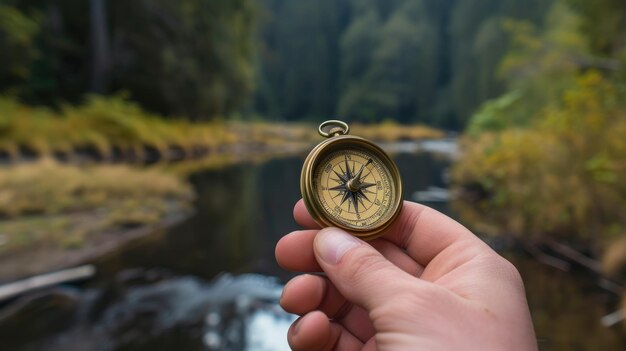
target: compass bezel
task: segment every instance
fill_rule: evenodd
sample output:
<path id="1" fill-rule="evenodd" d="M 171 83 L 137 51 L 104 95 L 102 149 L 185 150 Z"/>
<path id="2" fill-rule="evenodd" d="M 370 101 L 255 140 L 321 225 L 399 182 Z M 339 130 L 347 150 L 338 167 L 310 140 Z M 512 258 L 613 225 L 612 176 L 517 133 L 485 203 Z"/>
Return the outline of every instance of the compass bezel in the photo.
<path id="1" fill-rule="evenodd" d="M 338 135 L 325 140 L 313 148 L 305 160 L 301 173 L 300 186 L 305 205 L 314 220 L 322 227 L 337 227 L 347 231 L 364 240 L 372 240 L 382 235 L 396 219 L 400 213 L 403 201 L 401 177 L 397 166 L 382 148 L 368 140 L 357 136 L 345 135 Z M 314 191 L 313 181 L 315 171 L 325 157 L 336 151 L 348 150 L 351 149 L 359 149 L 366 153 L 371 153 L 380 160 L 391 176 L 390 186 L 394 187 L 395 195 L 390 203 L 391 215 L 387 220 L 375 226 L 363 229 L 346 225 L 338 221 L 324 210 Z"/>

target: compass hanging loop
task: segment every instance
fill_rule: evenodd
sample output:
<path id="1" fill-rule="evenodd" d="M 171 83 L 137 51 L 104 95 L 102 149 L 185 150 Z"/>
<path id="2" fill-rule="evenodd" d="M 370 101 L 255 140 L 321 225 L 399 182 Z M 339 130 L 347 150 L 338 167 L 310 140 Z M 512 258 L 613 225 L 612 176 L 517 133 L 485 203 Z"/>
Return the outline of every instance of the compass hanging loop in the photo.
<path id="1" fill-rule="evenodd" d="M 329 120 L 320 124 L 318 129 L 318 133 L 323 137 L 328 138 L 340 135 L 345 135 L 349 133 L 350 129 L 347 123 L 339 120 Z"/>

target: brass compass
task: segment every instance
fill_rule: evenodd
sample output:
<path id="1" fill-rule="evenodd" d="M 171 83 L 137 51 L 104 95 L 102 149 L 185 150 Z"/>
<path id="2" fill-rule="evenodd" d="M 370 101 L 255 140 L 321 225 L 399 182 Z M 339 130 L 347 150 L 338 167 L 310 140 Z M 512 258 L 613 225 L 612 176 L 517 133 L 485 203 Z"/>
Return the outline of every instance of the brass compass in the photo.
<path id="1" fill-rule="evenodd" d="M 304 162 L 300 182 L 302 195 L 308 211 L 319 225 L 323 227 L 334 226 L 343 229 L 364 240 L 370 240 L 382 235 L 399 214 L 402 206 L 402 186 L 399 172 L 394 162 L 379 146 L 363 138 L 349 135 L 349 126 L 342 121 L 330 120 L 321 124 L 318 130 L 320 134 L 328 139 L 317 145 L 310 153 Z"/>

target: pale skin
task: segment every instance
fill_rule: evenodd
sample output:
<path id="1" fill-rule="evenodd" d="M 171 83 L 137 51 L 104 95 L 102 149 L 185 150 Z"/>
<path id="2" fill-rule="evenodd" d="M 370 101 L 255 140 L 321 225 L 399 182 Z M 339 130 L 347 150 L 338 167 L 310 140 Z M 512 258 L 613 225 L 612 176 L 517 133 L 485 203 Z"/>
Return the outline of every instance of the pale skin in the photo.
<path id="1" fill-rule="evenodd" d="M 363 350 L 427 350 L 536 351 L 537 345 L 521 277 L 514 266 L 491 249 L 466 228 L 448 217 L 428 207 L 406 201 L 399 218 L 384 236 L 368 243 L 362 241 L 336 228 L 319 229 L 300 200 L 295 206 L 294 215 L 297 222 L 306 229 L 290 233 L 279 241 L 276 247 L 276 259 L 283 268 L 293 271 L 325 274 L 303 274 L 293 279 L 285 286 L 280 304 L 285 310 L 302 316 L 290 327 L 287 338 L 292 350 L 338 350 L 342 351 Z"/>

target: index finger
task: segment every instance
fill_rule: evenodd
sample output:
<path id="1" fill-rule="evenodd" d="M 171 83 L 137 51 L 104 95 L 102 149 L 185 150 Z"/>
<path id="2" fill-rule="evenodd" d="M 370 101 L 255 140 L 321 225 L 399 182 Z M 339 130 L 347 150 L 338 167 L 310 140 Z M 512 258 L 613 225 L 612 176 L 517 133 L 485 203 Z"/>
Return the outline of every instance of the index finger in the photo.
<path id="1" fill-rule="evenodd" d="M 425 266 L 435 257 L 456 242 L 466 241 L 471 245 L 485 247 L 486 245 L 470 231 L 462 225 L 451 218 L 429 207 L 416 203 L 405 201 L 400 214 L 394 223 L 383 237 L 403 249 L 418 263 Z M 319 228 L 306 209 L 302 200 L 295 205 L 294 214 L 296 222 L 305 227 L 313 229 Z"/>

